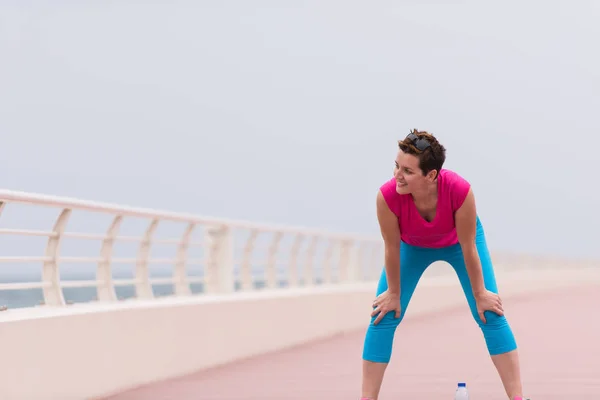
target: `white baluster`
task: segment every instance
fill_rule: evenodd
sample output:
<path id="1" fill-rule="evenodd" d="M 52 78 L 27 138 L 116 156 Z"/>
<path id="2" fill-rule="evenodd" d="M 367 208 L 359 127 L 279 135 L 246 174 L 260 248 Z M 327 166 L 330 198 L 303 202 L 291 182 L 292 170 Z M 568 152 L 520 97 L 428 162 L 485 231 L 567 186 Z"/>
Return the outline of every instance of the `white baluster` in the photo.
<path id="1" fill-rule="evenodd" d="M 298 258 L 300 247 L 304 238 L 304 235 L 300 233 L 296 234 L 296 235 L 290 251 L 290 264 L 288 274 L 288 283 L 289 287 L 294 287 L 298 285 L 298 271 L 297 267 L 298 263 Z"/>
<path id="2" fill-rule="evenodd" d="M 357 249 L 352 240 L 342 240 L 340 243 L 340 280 L 343 282 L 353 282 L 357 281 L 359 276 L 357 254 Z"/>
<path id="3" fill-rule="evenodd" d="M 334 239 L 330 239 L 327 248 L 325 252 L 323 263 L 323 284 L 329 284 L 332 282 L 333 272 L 333 256 L 335 248 L 337 243 Z"/>
<path id="4" fill-rule="evenodd" d="M 247 240 L 244 248 L 243 257 L 240 269 L 241 290 L 253 290 L 254 287 L 251 266 L 251 261 L 252 255 L 254 248 L 255 242 L 259 234 L 259 230 L 251 230 L 250 236 Z"/>
<path id="5" fill-rule="evenodd" d="M 100 257 L 101 259 L 97 266 L 97 279 L 101 281 L 97 287 L 97 296 L 99 301 L 116 301 L 117 297 L 113 283 L 112 272 L 112 265 L 111 260 L 115 238 L 118 234 L 123 217 L 121 215 L 117 215 L 113 220 L 109 228 L 103 241 L 100 253 Z"/>
<path id="6" fill-rule="evenodd" d="M 230 293 L 235 291 L 235 286 L 233 268 L 233 240 L 230 228 L 224 225 L 220 226 L 210 226 L 205 229 L 206 241 L 205 239 L 207 253 L 206 274 L 206 293 Z"/>
<path id="7" fill-rule="evenodd" d="M 318 243 L 318 236 L 313 236 L 311 240 L 307 249 L 306 258 L 304 269 L 304 285 L 309 286 L 314 285 L 314 259 L 316 251 L 316 247 Z"/>
<path id="8" fill-rule="evenodd" d="M 272 241 L 269 247 L 268 254 L 267 263 L 265 271 L 266 287 L 269 288 L 275 288 L 278 286 L 277 267 L 277 256 L 280 242 L 283 236 L 283 232 L 274 233 Z"/>
<path id="9" fill-rule="evenodd" d="M 71 209 L 64 208 L 58 217 L 53 228 L 54 235 L 49 237 L 44 255 L 50 259 L 44 262 L 42 272 L 42 280 L 47 285 L 43 289 L 43 293 L 45 304 L 51 306 L 65 306 L 64 296 L 60 284 L 60 275 L 58 259 L 60 251 L 60 247 L 62 236 L 71 213 Z"/>
<path id="10" fill-rule="evenodd" d="M 191 295 L 191 289 L 187 277 L 186 263 L 187 261 L 187 254 L 191 237 L 196 225 L 195 223 L 189 223 L 183 235 L 178 247 L 173 273 L 174 281 L 174 291 L 177 296 L 186 296 Z"/>
<path id="11" fill-rule="evenodd" d="M 136 290 L 136 296 L 141 299 L 148 299 L 154 297 L 152 286 L 150 282 L 150 276 L 148 264 L 148 259 L 150 255 L 151 241 L 160 219 L 153 219 L 145 233 L 140 244 L 136 265 L 135 276 L 136 282 L 135 286 Z"/>

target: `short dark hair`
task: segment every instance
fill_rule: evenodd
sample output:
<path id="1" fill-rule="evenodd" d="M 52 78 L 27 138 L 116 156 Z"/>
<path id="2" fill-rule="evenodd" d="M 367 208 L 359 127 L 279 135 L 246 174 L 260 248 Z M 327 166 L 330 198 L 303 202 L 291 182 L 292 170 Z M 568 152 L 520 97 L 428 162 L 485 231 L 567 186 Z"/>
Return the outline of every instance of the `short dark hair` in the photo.
<path id="1" fill-rule="evenodd" d="M 419 167 L 425 175 L 433 170 L 437 170 L 436 179 L 443 166 L 446 156 L 445 154 L 446 150 L 438 141 L 435 136 L 425 131 L 419 131 L 416 129 L 412 129 L 405 139 L 398 141 L 399 148 L 405 153 L 414 155 L 419 158 Z"/>

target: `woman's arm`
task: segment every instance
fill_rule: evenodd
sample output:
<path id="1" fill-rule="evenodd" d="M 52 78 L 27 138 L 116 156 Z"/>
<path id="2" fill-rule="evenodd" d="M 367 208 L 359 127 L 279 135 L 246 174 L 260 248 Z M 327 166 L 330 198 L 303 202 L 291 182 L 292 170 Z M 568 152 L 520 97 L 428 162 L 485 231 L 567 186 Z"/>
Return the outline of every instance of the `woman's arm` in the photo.
<path id="1" fill-rule="evenodd" d="M 389 208 L 380 190 L 378 191 L 376 203 L 377 213 L 378 220 L 385 247 L 385 267 L 389 293 L 400 296 L 400 242 L 401 236 L 397 217 Z"/>
<path id="2" fill-rule="evenodd" d="M 455 220 L 458 239 L 462 250 L 466 267 L 471 284 L 473 293 L 476 298 L 480 295 L 486 292 L 479 255 L 477 249 L 475 241 L 477 225 L 477 217 L 475 199 L 473 192 L 470 188 L 469 191 L 462 205 L 455 213 Z"/>

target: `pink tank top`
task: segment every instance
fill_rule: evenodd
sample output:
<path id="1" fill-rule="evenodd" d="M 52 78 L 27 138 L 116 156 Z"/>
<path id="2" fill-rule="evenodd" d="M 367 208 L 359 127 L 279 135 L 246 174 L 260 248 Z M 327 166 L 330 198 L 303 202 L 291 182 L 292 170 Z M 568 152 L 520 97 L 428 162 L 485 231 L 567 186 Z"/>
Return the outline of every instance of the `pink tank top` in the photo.
<path id="1" fill-rule="evenodd" d="M 421 247 L 438 248 L 450 246 L 459 243 L 455 227 L 454 214 L 462 205 L 470 188 L 470 183 L 453 171 L 441 169 L 438 179 L 438 197 L 437 208 L 435 217 L 431 222 L 427 222 L 419 213 L 410 194 L 406 195 L 401 195 L 396 192 L 396 181 L 394 177 L 381 186 L 380 190 L 391 211 L 397 216 L 401 234 L 401 240 L 408 244 Z"/>

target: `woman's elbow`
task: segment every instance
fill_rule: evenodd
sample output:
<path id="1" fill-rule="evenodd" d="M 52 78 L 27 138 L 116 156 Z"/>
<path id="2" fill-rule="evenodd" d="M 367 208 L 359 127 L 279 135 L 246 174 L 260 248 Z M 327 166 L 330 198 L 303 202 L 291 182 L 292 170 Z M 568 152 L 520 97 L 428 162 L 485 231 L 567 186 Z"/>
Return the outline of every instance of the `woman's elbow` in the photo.
<path id="1" fill-rule="evenodd" d="M 462 250 L 463 254 L 468 255 L 477 253 L 477 248 L 474 237 L 469 236 L 468 238 L 464 238 L 458 241 Z"/>
<path id="2" fill-rule="evenodd" d="M 384 244 L 386 254 L 399 254 L 400 248 L 400 240 L 394 241 L 396 240 L 392 241 L 385 241 L 385 246 Z"/>

